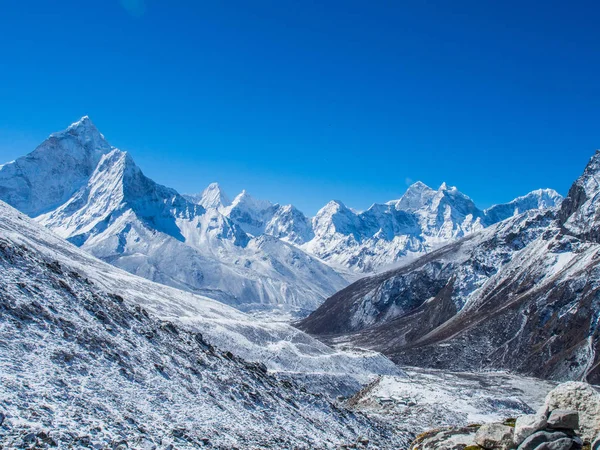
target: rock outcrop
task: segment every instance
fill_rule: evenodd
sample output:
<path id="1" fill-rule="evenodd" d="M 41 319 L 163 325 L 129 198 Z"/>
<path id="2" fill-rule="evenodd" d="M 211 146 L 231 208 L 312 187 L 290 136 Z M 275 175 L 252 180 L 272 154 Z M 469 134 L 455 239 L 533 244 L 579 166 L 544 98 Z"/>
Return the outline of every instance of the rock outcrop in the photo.
<path id="1" fill-rule="evenodd" d="M 422 434 L 412 443 L 411 450 L 449 449 L 454 450 L 569 450 L 596 449 L 600 448 L 600 437 L 597 428 L 600 423 L 596 402 L 599 396 L 593 387 L 584 383 L 563 383 L 548 394 L 545 403 L 537 414 L 519 416 L 516 420 L 508 419 L 502 423 L 493 423 L 457 428 L 436 429 Z"/>

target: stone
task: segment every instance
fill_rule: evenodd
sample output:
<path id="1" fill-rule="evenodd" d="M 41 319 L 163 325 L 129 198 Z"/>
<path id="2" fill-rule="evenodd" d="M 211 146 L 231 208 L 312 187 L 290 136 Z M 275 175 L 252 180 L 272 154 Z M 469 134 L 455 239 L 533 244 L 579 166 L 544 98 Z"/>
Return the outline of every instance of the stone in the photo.
<path id="1" fill-rule="evenodd" d="M 570 437 L 566 434 L 559 431 L 554 432 L 542 431 L 538 431 L 527 438 L 518 446 L 517 450 L 535 450 L 542 444 L 559 440 L 559 439 L 568 438 Z"/>
<path id="2" fill-rule="evenodd" d="M 574 410 L 579 412 L 579 433 L 584 441 L 591 441 L 595 438 L 600 435 L 600 395 L 592 386 L 587 383 L 581 382 L 567 382 L 560 385 L 548 393 L 542 411 L 549 412 L 556 409 Z"/>
<path id="3" fill-rule="evenodd" d="M 33 433 L 31 432 L 23 436 L 23 442 L 26 444 L 32 444 L 36 442 L 36 435 Z"/>
<path id="4" fill-rule="evenodd" d="M 514 428 L 501 424 L 494 423 L 490 424 L 485 424 L 480 427 L 475 436 L 475 440 L 476 444 L 485 449 L 493 449 L 506 450 L 514 448 L 513 438 L 514 432 Z"/>
<path id="5" fill-rule="evenodd" d="M 547 426 L 550 428 L 555 429 L 578 430 L 579 426 L 579 414 L 577 411 L 569 410 L 553 410 L 550 414 L 547 420 Z"/>
<path id="6" fill-rule="evenodd" d="M 515 423 L 514 438 L 514 443 L 518 445 L 531 435 L 536 432 L 545 428 L 547 423 L 546 417 L 544 415 L 532 414 L 530 415 L 524 415 L 517 418 Z"/>
<path id="7" fill-rule="evenodd" d="M 573 439 L 567 438 L 562 438 L 552 442 L 544 443 L 537 447 L 536 450 L 572 450 L 574 443 Z"/>
<path id="8" fill-rule="evenodd" d="M 469 448 L 475 447 L 475 443 L 474 438 L 477 427 L 472 427 L 437 429 L 424 433 L 412 444 L 411 449 L 416 450 L 454 450 L 458 448 Z"/>

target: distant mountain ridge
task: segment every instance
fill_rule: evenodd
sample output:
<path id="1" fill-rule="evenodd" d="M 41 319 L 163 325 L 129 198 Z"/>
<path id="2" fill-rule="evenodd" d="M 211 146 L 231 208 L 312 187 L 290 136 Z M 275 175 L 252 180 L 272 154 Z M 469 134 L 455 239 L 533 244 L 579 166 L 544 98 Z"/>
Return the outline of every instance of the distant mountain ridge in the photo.
<path id="1" fill-rule="evenodd" d="M 292 205 L 281 205 L 254 198 L 244 190 L 231 201 L 216 182 L 211 184 L 199 195 L 183 195 L 146 177 L 128 154 L 110 145 L 86 115 L 62 132 L 54 133 L 31 153 L 0 167 L 0 198 L 94 255 L 130 272 L 164 284 L 202 294 L 247 311 L 279 310 L 304 315 L 318 307 L 323 300 L 365 273 L 377 272 L 486 227 L 526 209 L 556 207 L 561 201 L 560 195 L 550 189 L 535 191 L 510 203 L 482 211 L 464 194 L 444 184 L 436 191 L 421 183 L 414 183 L 399 200 L 373 206 L 364 212 L 356 212 L 339 201 L 330 202 L 310 219 Z"/>
<path id="2" fill-rule="evenodd" d="M 485 210 L 479 209 L 469 197 L 444 182 L 437 191 L 419 181 L 410 186 L 400 199 L 381 204 L 374 204 L 366 211 L 356 212 L 338 200 L 332 200 L 312 218 L 308 218 L 292 205 L 281 205 L 254 199 L 245 190 L 230 204 L 225 205 L 218 203 L 217 208 L 247 232 L 255 236 L 266 234 L 282 239 L 293 244 L 344 272 L 369 273 L 381 271 L 408 258 L 420 256 L 440 246 L 529 210 L 555 208 L 561 204 L 562 196 L 552 189 L 539 189 L 505 204 L 495 205 Z M 217 189 L 223 195 L 221 189 L 212 184 L 204 193 L 189 197 L 202 206 L 208 204 L 205 193 Z"/>

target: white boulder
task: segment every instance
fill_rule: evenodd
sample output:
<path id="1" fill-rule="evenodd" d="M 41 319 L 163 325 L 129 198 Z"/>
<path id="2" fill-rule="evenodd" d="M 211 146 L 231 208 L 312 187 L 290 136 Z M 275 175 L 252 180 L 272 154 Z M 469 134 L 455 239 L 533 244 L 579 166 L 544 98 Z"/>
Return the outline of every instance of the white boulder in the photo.
<path id="1" fill-rule="evenodd" d="M 550 412 L 554 410 L 573 410 L 579 412 L 579 433 L 584 440 L 591 441 L 600 434 L 600 395 L 592 386 L 587 383 L 581 382 L 566 382 L 558 386 L 547 394 L 545 404 L 542 408 L 541 413 L 547 417 Z"/>

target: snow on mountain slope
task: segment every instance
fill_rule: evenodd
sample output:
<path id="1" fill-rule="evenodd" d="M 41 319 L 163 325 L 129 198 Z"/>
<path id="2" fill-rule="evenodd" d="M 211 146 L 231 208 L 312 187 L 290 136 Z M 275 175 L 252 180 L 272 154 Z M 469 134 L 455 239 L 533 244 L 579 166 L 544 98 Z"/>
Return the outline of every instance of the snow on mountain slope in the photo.
<path id="1" fill-rule="evenodd" d="M 466 373 L 414 368 L 405 368 L 407 376 L 400 378 L 389 376 L 380 377 L 348 400 L 347 404 L 354 409 L 374 415 L 393 424 L 401 423 L 410 429 L 425 430 L 444 426 L 461 427 L 476 423 L 480 424 L 498 422 L 525 414 L 533 414 L 541 408 L 548 393 L 555 387 L 556 383 L 502 372 Z"/>
<path id="2" fill-rule="evenodd" d="M 357 214 L 340 202 L 331 202 L 319 211 L 313 220 L 314 238 L 301 247 L 308 252 L 315 255 L 339 269 L 352 270 L 364 273 L 377 272 L 427 253 L 443 245 L 528 210 L 551 208 L 560 204 L 561 196 L 552 190 L 538 190 L 505 205 L 498 205 L 486 211 L 479 210 L 471 199 L 454 188 L 443 183 L 437 191 L 420 182 L 411 185 L 400 199 L 381 204 L 375 204 L 366 211 Z"/>
<path id="3" fill-rule="evenodd" d="M 511 218 L 443 247 L 400 268 L 377 276 L 362 279 L 333 296 L 299 325 L 301 329 L 321 336 L 328 341 L 380 350 L 399 363 L 457 370 L 504 369 L 556 380 L 583 379 L 596 384 L 600 379 L 600 342 L 597 338 L 600 306 L 600 247 L 595 220 L 600 190 L 596 181 L 600 171 L 600 153 L 595 153 L 583 175 L 574 184 L 560 209 L 536 210 Z"/>
<path id="4" fill-rule="evenodd" d="M 0 167 L 0 198 L 32 217 L 52 209 L 64 203 L 81 187 L 85 184 L 103 155 L 111 151 L 111 147 L 86 116 L 63 131 L 53 134 L 30 154 Z"/>
<path id="5" fill-rule="evenodd" d="M 211 183 L 201 194 L 185 194 L 183 195 L 187 200 L 200 205 L 207 209 L 213 208 L 218 209 L 229 206 L 231 202 L 228 196 L 222 190 L 218 183 Z"/>
<path id="6" fill-rule="evenodd" d="M 600 151 L 599 149 L 591 159 L 584 172 L 575 182 L 570 189 L 567 197 L 562 206 L 559 219 L 562 226 L 567 233 L 592 242 L 600 243 L 600 216 L 598 213 L 598 205 L 600 205 Z"/>
<path id="7" fill-rule="evenodd" d="M 391 431 L 391 427 L 334 405 L 323 395 L 310 393 L 296 375 L 315 372 L 310 388 L 322 389 L 331 383 L 327 376 L 352 377 L 369 375 L 365 365 L 398 373 L 394 366 L 381 356 L 335 352 L 295 329 L 283 324 L 261 324 L 223 304 L 136 277 L 100 261 L 63 240 L 0 201 L 0 365 L 3 379 L 0 385 L 1 443 L 8 448 L 44 448 L 49 445 L 67 448 L 157 448 L 202 448 L 332 448 L 367 438 L 376 448 L 406 448 L 411 434 Z M 269 374 L 264 364 L 247 362 L 236 355 L 262 361 L 277 372 Z"/>
<path id="8" fill-rule="evenodd" d="M 552 208 L 560 205 L 562 201 L 562 196 L 552 189 L 541 189 L 531 192 L 525 196 L 519 197 L 510 202 L 505 204 L 495 205 L 485 210 L 486 221 L 489 223 L 496 223 L 529 210 L 536 209 L 543 209 Z"/>
<path id="9" fill-rule="evenodd" d="M 258 236 L 265 234 L 278 238 L 293 244 L 300 244 L 313 237 L 310 220 L 292 205 L 285 205 L 273 204 L 267 201 L 255 199 L 244 190 L 234 200 L 228 207 L 224 208 L 223 213 L 251 235 Z"/>
<path id="10" fill-rule="evenodd" d="M 203 194 L 198 204 L 189 201 L 172 189 L 160 185 L 145 177 L 127 153 L 109 146 L 87 117 L 63 132 L 53 135 L 34 152 L 0 169 L 0 197 L 25 211 L 58 234 L 106 261 L 131 272 L 158 282 L 207 295 L 244 310 L 276 310 L 304 314 L 314 309 L 327 297 L 347 284 L 346 280 L 324 263 L 282 240 L 258 234 L 254 238 L 239 226 L 247 209 L 255 210 L 268 207 L 270 203 L 256 201 L 243 193 L 228 207 L 226 198 L 217 186 L 211 185 Z M 60 175 L 60 192 L 56 193 L 51 189 L 57 181 L 48 181 L 50 170 Z M 47 192 L 46 196 L 19 189 L 20 183 Z M 227 210 L 234 220 L 219 212 L 219 204 Z M 249 230 L 251 224 L 243 223 Z"/>
<path id="11" fill-rule="evenodd" d="M 390 322 L 409 313 L 437 295 L 450 283 L 453 287 L 445 296 L 447 303 L 443 309 L 448 314 L 453 314 L 464 306 L 472 292 L 478 289 L 496 272 L 528 244 L 544 233 L 555 217 L 552 211 L 526 213 L 498 224 L 481 232 L 472 234 L 461 240 L 443 247 L 404 265 L 400 268 L 371 277 L 365 277 L 329 298 L 325 303 L 301 323 L 301 328 L 313 334 L 341 334 L 367 329 L 372 326 Z M 521 235 L 518 240 L 513 239 L 515 235 Z"/>
<path id="12" fill-rule="evenodd" d="M 116 293 L 131 305 L 140 305 L 160 319 L 180 324 L 187 329 L 202 333 L 209 342 L 223 350 L 227 350 L 247 360 L 262 362 L 271 370 L 282 373 L 314 374 L 328 388 L 328 383 L 332 380 L 339 384 L 354 387 L 369 380 L 376 373 L 400 374 L 394 364 L 379 354 L 367 352 L 351 353 L 333 350 L 298 330 L 284 323 L 258 321 L 233 308 L 213 300 L 149 281 L 133 275 L 100 261 L 86 252 L 72 245 L 4 203 L 0 201 L 0 237 L 14 247 L 23 247 L 49 261 L 58 263 L 64 271 L 73 270 L 105 292 Z"/>

